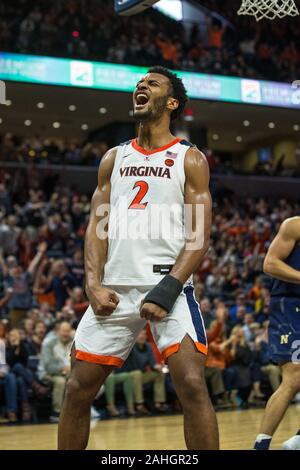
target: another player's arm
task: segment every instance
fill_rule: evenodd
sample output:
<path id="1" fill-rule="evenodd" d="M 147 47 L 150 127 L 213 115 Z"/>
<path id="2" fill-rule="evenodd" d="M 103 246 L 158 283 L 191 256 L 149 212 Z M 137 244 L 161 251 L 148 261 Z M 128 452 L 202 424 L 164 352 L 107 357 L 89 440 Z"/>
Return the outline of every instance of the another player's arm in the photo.
<path id="1" fill-rule="evenodd" d="M 111 186 L 110 179 L 114 164 L 116 153 L 116 149 L 111 149 L 103 157 L 100 164 L 98 174 L 98 185 L 92 197 L 89 223 L 86 231 L 85 240 L 85 271 L 86 281 L 85 285 L 86 293 L 89 299 L 95 315 L 105 316 L 110 315 L 115 309 L 118 303 L 118 298 L 114 291 L 110 289 L 102 287 L 101 282 L 103 278 L 104 268 L 107 259 L 108 245 L 108 237 L 99 237 L 99 229 L 101 221 L 104 226 L 102 230 L 102 236 L 108 228 L 108 224 L 103 223 L 108 216 L 107 212 L 101 211 L 101 206 L 104 207 L 110 203 L 110 196 Z"/>
<path id="2" fill-rule="evenodd" d="M 300 271 L 297 270 L 287 265 L 284 260 L 289 256 L 295 246 L 296 243 L 300 241 L 300 218 L 296 217 L 285 220 L 282 224 L 278 233 L 271 244 L 265 258 L 263 268 L 265 273 L 275 278 L 288 282 L 300 284 Z"/>
<path id="3" fill-rule="evenodd" d="M 155 288 L 147 294 L 140 309 L 140 313 L 141 317 L 151 321 L 161 321 L 172 308 L 183 287 L 183 285 L 199 265 L 208 248 L 210 236 L 212 204 L 209 188 L 209 168 L 205 157 L 197 148 L 192 148 L 188 150 L 185 159 L 185 173 L 186 177 L 185 190 L 185 204 L 189 204 L 192 209 L 192 229 L 196 236 L 196 242 L 192 245 L 191 240 L 187 240 L 174 265 L 169 275 L 165 276 Z M 196 217 L 197 212 L 196 209 L 200 204 L 203 209 L 203 217 Z"/>

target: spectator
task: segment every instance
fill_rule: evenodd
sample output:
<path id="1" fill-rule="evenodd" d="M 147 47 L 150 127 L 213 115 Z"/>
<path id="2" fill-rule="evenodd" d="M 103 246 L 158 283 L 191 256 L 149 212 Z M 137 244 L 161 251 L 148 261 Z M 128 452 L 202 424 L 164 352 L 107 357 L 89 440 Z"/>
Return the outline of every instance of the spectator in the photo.
<path id="1" fill-rule="evenodd" d="M 31 283 L 37 267 L 45 253 L 47 247 L 46 243 L 40 243 L 36 256 L 34 257 L 26 271 L 23 270 L 21 266 L 18 265 L 11 270 L 10 280 L 12 288 L 12 295 L 9 301 L 8 305 L 10 309 L 9 317 L 12 328 L 13 327 L 17 326 L 21 320 L 25 318 L 27 311 L 32 307 L 32 298 Z"/>
<path id="2" fill-rule="evenodd" d="M 51 422 L 58 422 L 59 415 L 62 403 L 67 378 L 70 372 L 70 353 L 73 340 L 73 332 L 69 322 L 63 321 L 58 326 L 55 334 L 47 340 L 47 336 L 45 339 L 42 348 L 41 357 L 39 367 L 39 379 L 45 383 L 49 382 L 53 385 L 52 392 L 52 414 L 50 418 Z"/>
<path id="3" fill-rule="evenodd" d="M 43 397 L 47 393 L 47 389 L 36 381 L 31 370 L 27 366 L 29 351 L 26 343 L 23 339 L 22 341 L 20 332 L 16 329 L 12 329 L 8 334 L 8 337 L 6 349 L 6 362 L 10 368 L 10 370 L 18 379 L 20 390 L 22 405 L 22 421 L 27 422 L 31 420 L 31 412 L 29 402 L 29 397 L 28 393 L 29 389 L 33 390 L 37 396 Z"/>
<path id="4" fill-rule="evenodd" d="M 206 297 L 202 299 L 200 303 L 200 310 L 202 314 L 205 327 L 205 329 L 209 329 L 209 328 L 211 324 L 215 318 L 211 311 L 211 304 L 210 300 Z"/>
<path id="5" fill-rule="evenodd" d="M 41 352 L 42 344 L 45 337 L 47 331 L 46 326 L 44 321 L 40 320 L 38 320 L 35 324 L 33 333 L 31 337 L 28 341 L 28 348 L 30 356 L 39 356 Z"/>
<path id="6" fill-rule="evenodd" d="M 147 333 L 145 329 L 139 334 L 130 359 L 132 361 L 130 374 L 133 380 L 134 386 L 134 391 L 136 406 L 136 410 L 140 413 L 148 414 L 145 405 L 143 385 L 150 383 L 153 383 L 154 389 L 154 410 L 160 412 L 165 411 L 165 407 L 166 395 L 164 377 L 161 364 L 156 364 L 150 344 L 147 341 Z"/>
<path id="7" fill-rule="evenodd" d="M 225 395 L 225 390 L 223 376 L 223 372 L 228 364 L 230 358 L 229 349 L 232 339 L 226 340 L 226 328 L 225 324 L 228 314 L 228 312 L 224 304 L 219 303 L 216 313 L 216 320 L 212 323 L 210 328 L 207 332 L 208 343 L 209 345 L 205 371 L 205 377 L 209 387 L 213 403 L 216 405 L 226 406 L 228 403 L 227 397 Z"/>
<path id="8" fill-rule="evenodd" d="M 64 305 L 67 299 L 71 293 L 71 289 L 76 286 L 76 282 L 74 278 L 70 273 L 64 260 L 58 260 L 53 263 L 51 271 L 50 280 L 49 284 L 45 291 L 46 293 L 53 291 L 55 296 L 56 302 L 56 308 L 61 309 Z"/>
<path id="9" fill-rule="evenodd" d="M 2 256 L 2 252 L 0 250 L 0 319 L 7 316 L 7 306 L 10 299 L 12 295 L 13 290 L 12 288 L 7 281 L 7 267 Z"/>
<path id="10" fill-rule="evenodd" d="M 256 360 L 258 363 L 263 374 L 265 374 L 267 377 L 271 386 L 272 392 L 275 392 L 279 386 L 281 382 L 281 372 L 280 367 L 270 362 L 268 351 L 268 345 L 265 339 L 265 334 L 261 334 L 256 337 L 255 342 L 255 348 Z"/>
<path id="11" fill-rule="evenodd" d="M 115 16 L 111 2 L 104 0 L 81 0 L 75 15 L 67 13 L 72 20 L 66 22 L 66 10 L 62 8 L 59 0 L 44 0 L 42 9 L 37 13 L 29 0 L 23 0 L 23 9 L 18 9 L 16 5 L 3 5 L 1 9 L 0 38 L 2 49 L 13 52 L 68 57 L 79 59 L 145 65 L 159 64 L 197 72 L 216 73 L 262 79 L 277 79 L 282 81 L 291 82 L 299 70 L 299 56 L 296 45 L 298 38 L 297 28 L 287 19 L 282 20 L 279 34 L 275 21 L 270 26 L 267 36 L 264 23 L 258 23 L 253 29 L 252 18 L 239 17 L 229 0 L 217 3 L 207 0 L 203 0 L 201 5 L 207 8 L 207 22 L 196 23 L 176 22 L 153 9 L 140 13 L 138 22 L 135 17 Z M 23 144 L 19 157 L 29 153 L 42 160 L 47 157 L 56 163 L 55 153 L 62 145 L 55 139 L 50 139 L 42 145 L 38 137 Z M 69 141 L 61 151 L 63 161 L 72 164 L 82 161 L 78 146 L 78 141 Z M 6 161 L 11 160 L 11 147 L 14 143 L 12 136 L 7 135 L 2 143 L 1 153 Z M 87 160 L 97 160 L 97 151 L 88 149 Z"/>
<path id="12" fill-rule="evenodd" d="M 15 423 L 18 421 L 17 414 L 18 410 L 17 401 L 17 381 L 15 375 L 9 371 L 9 367 L 6 362 L 6 356 L 5 349 L 6 351 L 5 336 L 5 327 L 3 323 L 0 323 L 0 388 L 2 385 L 4 389 L 5 403 L 7 414 L 7 418 L 0 417 L 0 423 Z"/>
<path id="13" fill-rule="evenodd" d="M 239 396 L 241 400 L 242 406 L 247 406 L 250 393 L 252 389 L 252 383 L 250 367 L 251 363 L 253 359 L 252 353 L 249 347 L 246 342 L 244 335 L 243 329 L 238 324 L 233 331 L 233 337 L 231 343 L 231 348 L 232 366 L 236 373 L 236 385 L 238 390 Z M 258 394 L 260 394 L 260 390 L 256 390 Z"/>
<path id="14" fill-rule="evenodd" d="M 77 248 L 79 249 L 76 249 L 73 255 L 72 259 L 68 264 L 68 268 L 69 266 L 70 273 L 73 277 L 77 286 L 81 288 L 83 287 L 84 281 L 84 262 L 83 251 L 81 248 Z M 81 217 L 79 221 L 75 224 L 74 225 L 74 229 L 77 230 L 80 226 L 84 220 L 84 216 L 83 218 Z M 74 219 L 73 217 L 73 221 L 74 223 Z"/>
<path id="15" fill-rule="evenodd" d="M 236 301 L 234 305 L 230 308 L 229 313 L 230 321 L 232 325 L 240 324 L 243 322 L 244 316 L 247 313 L 252 313 L 252 311 L 251 307 L 247 304 L 246 295 L 243 293 L 239 293 L 236 297 Z"/>
<path id="16" fill-rule="evenodd" d="M 89 305 L 89 303 L 84 295 L 83 290 L 82 288 L 78 287 L 74 287 L 71 293 L 70 299 L 67 300 L 67 305 L 69 302 L 69 306 L 73 309 L 77 322 L 78 324 Z"/>
<path id="17" fill-rule="evenodd" d="M 121 416 L 115 404 L 115 385 L 121 384 L 123 388 L 123 392 L 126 400 L 127 412 L 129 416 L 135 416 L 134 401 L 134 392 L 133 379 L 129 372 L 124 371 L 121 369 L 117 369 L 106 379 L 105 384 L 105 394 L 107 406 L 106 406 L 109 416 L 116 417 Z"/>

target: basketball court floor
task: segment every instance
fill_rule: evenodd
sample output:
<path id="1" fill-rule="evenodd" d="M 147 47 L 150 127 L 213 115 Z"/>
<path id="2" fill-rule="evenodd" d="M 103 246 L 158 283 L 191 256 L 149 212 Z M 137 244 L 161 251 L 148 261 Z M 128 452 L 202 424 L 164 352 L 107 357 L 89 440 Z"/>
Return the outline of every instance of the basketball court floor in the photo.
<path id="1" fill-rule="evenodd" d="M 182 415 L 176 416 L 122 419 L 115 419 L 93 422 L 90 436 L 89 449 L 94 450 L 178 450 L 185 449 L 182 427 Z M 220 430 L 221 450 L 240 450 L 251 449 L 255 437 L 258 431 L 263 409 L 251 409 L 247 410 L 221 412 L 217 414 Z M 0 450 L 50 450 L 56 448 L 57 425 L 51 424 L 37 425 L 11 426 L 4 425 L 0 426 Z M 280 449 L 282 442 L 293 435 L 300 427 L 300 404 L 290 407 L 273 440 L 272 449 Z"/>

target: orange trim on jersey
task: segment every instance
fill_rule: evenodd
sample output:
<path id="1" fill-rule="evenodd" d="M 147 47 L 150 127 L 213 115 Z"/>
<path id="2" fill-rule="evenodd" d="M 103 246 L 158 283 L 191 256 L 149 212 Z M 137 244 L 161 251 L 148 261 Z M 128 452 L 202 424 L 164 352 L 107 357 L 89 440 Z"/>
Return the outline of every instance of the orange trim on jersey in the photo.
<path id="1" fill-rule="evenodd" d="M 169 357 L 173 354 L 178 352 L 181 343 L 177 343 L 168 347 L 164 350 L 161 353 L 164 360 L 167 361 L 168 357 Z M 203 344 L 198 342 L 194 342 L 195 346 L 196 346 L 197 350 L 207 356 L 208 348 L 207 346 Z"/>
<path id="2" fill-rule="evenodd" d="M 109 356 L 99 355 L 83 351 L 77 350 L 76 351 L 76 359 L 91 363 L 97 364 L 101 364 L 103 365 L 120 367 L 124 364 L 124 360 L 120 358 L 112 356 Z"/>
<path id="3" fill-rule="evenodd" d="M 174 140 L 167 144 L 154 150 L 150 151 L 145 150 L 145 149 L 138 145 L 137 140 L 137 138 L 136 138 L 131 141 L 131 142 L 134 149 L 141 153 L 145 155 L 149 155 L 163 151 L 169 148 L 177 143 L 182 139 L 179 138 L 175 138 Z"/>

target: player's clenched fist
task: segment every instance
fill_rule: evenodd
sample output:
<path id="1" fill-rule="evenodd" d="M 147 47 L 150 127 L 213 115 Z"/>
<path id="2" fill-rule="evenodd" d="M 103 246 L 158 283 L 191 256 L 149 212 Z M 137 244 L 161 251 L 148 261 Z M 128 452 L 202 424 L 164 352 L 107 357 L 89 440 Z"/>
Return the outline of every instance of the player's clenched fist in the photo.
<path id="1" fill-rule="evenodd" d="M 95 315 L 100 316 L 110 316 L 116 308 L 119 302 L 119 299 L 116 293 L 112 289 L 99 286 L 99 287 L 88 290 L 88 295 L 90 302 Z"/>
<path id="2" fill-rule="evenodd" d="M 167 315 L 167 311 L 162 308 L 159 306 L 153 303 L 149 303 L 145 302 L 147 303 L 141 304 L 140 311 L 140 317 L 152 322 L 159 322 L 163 320 Z"/>

